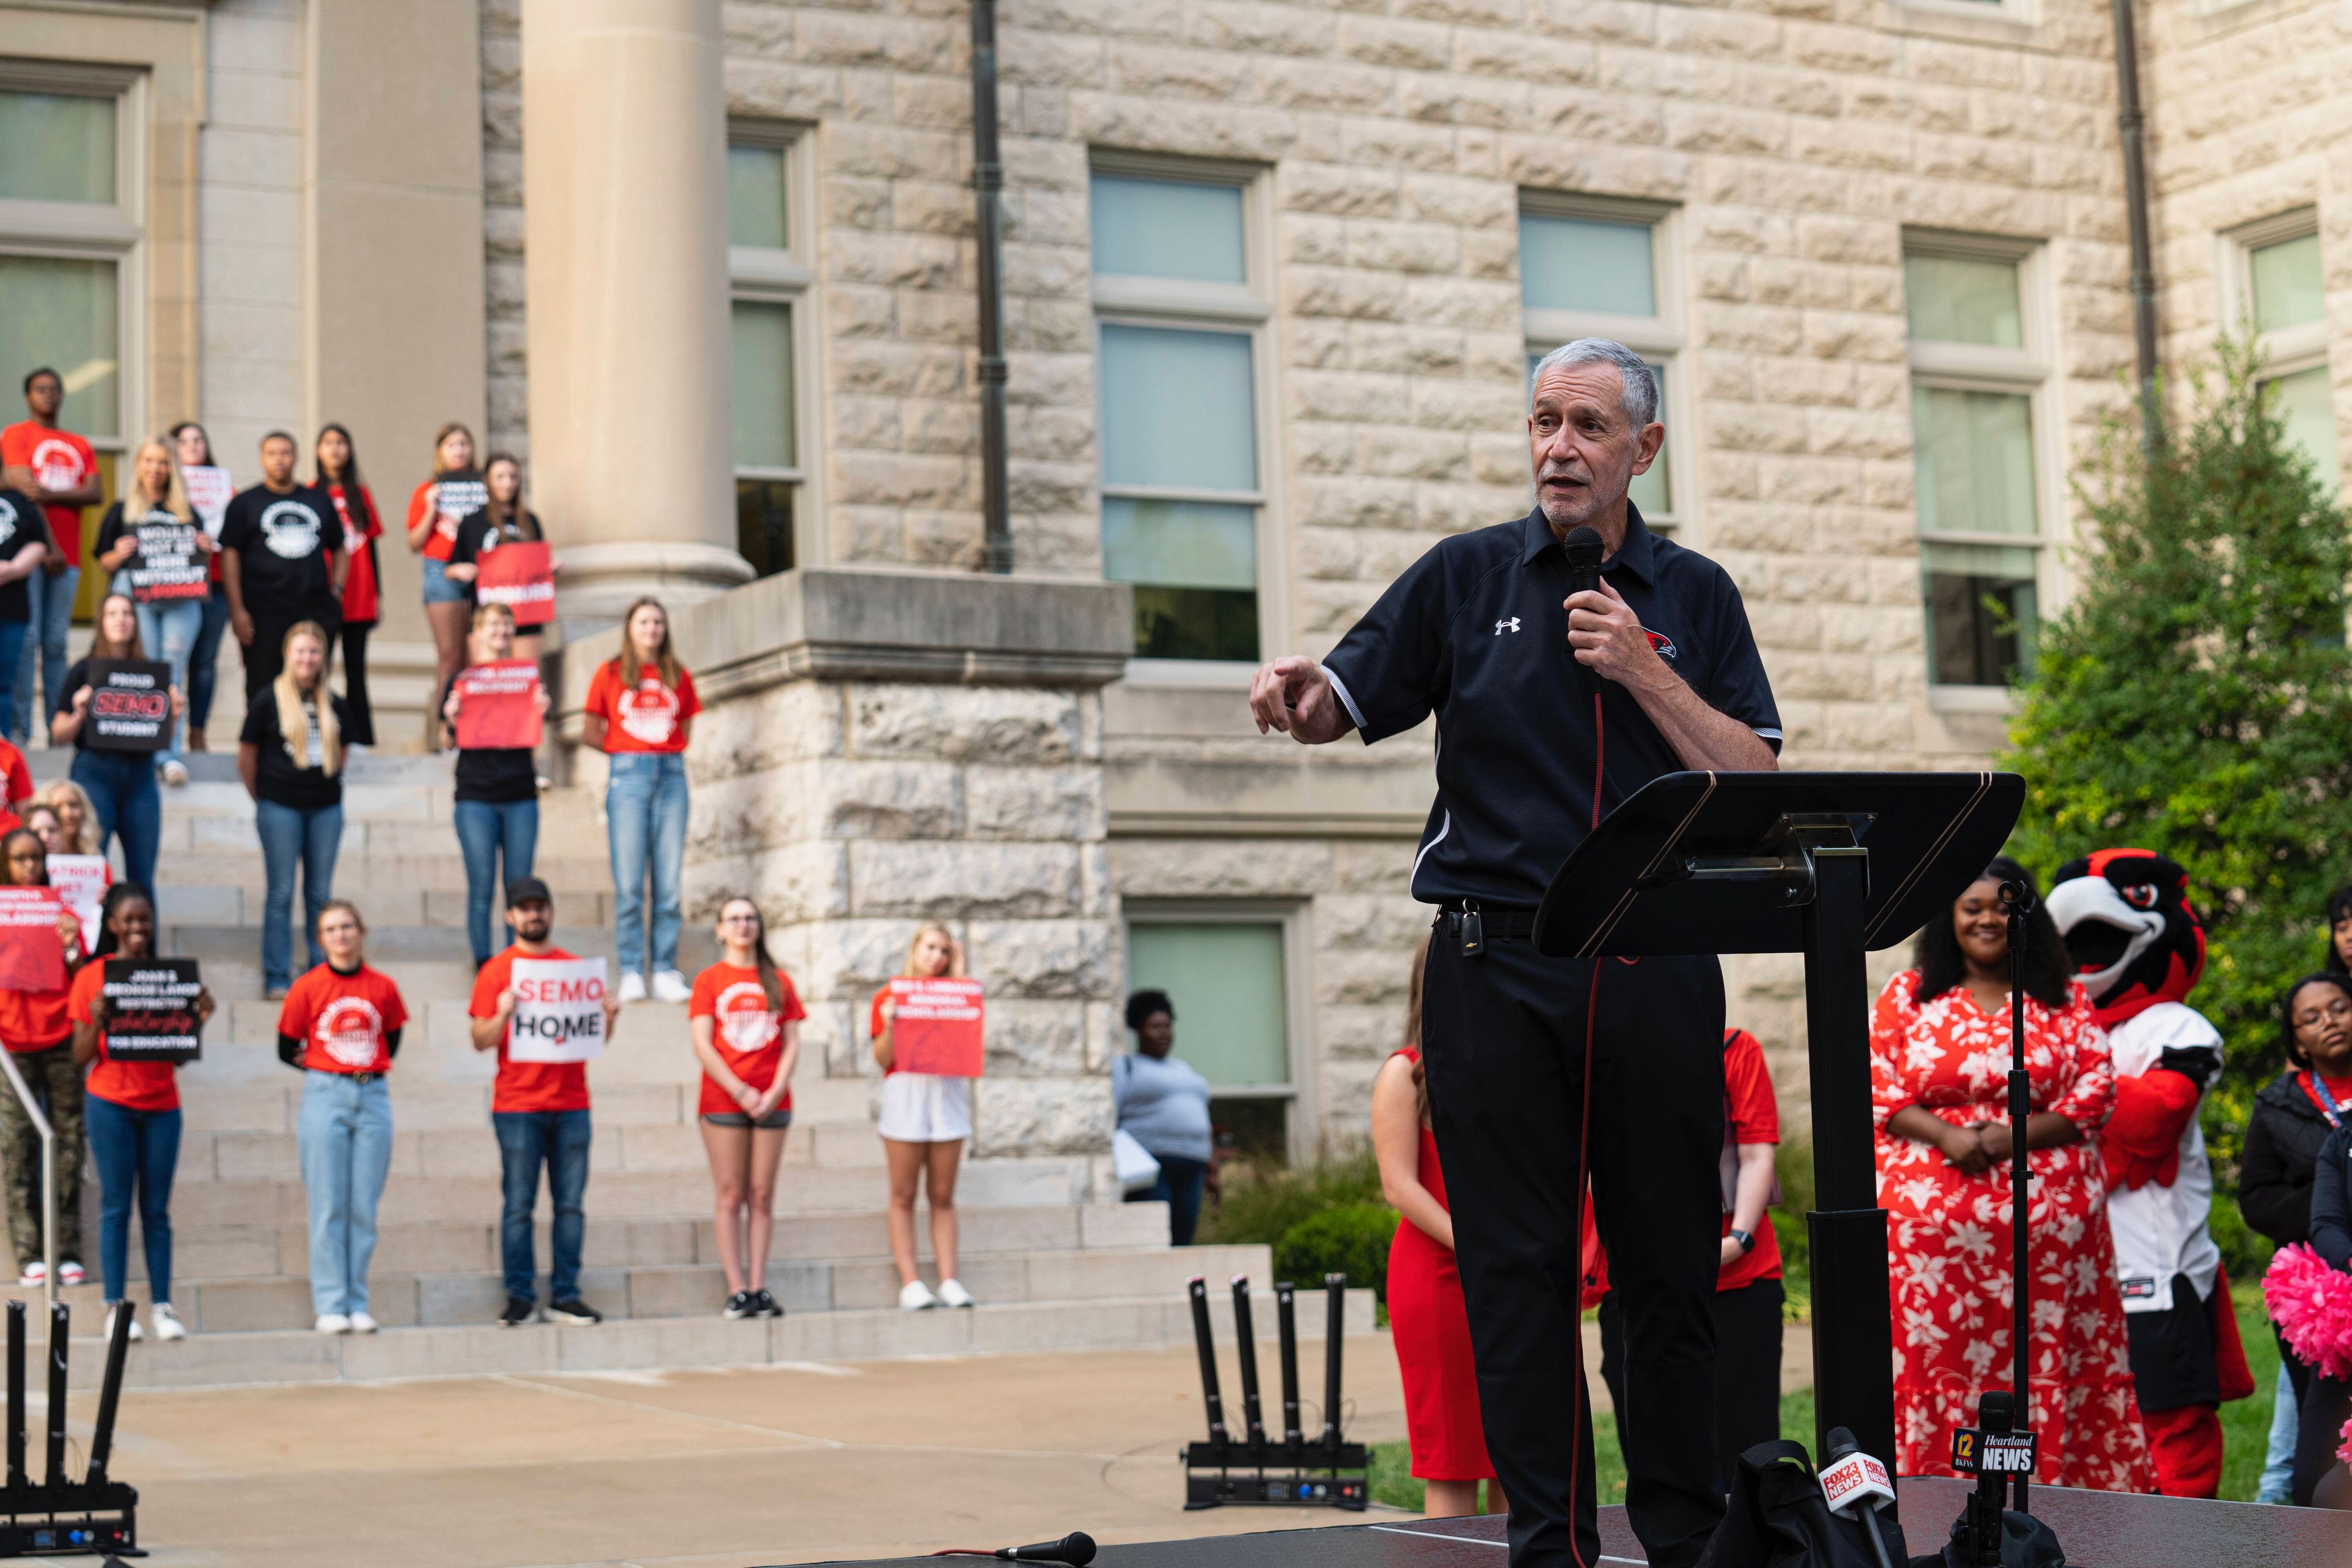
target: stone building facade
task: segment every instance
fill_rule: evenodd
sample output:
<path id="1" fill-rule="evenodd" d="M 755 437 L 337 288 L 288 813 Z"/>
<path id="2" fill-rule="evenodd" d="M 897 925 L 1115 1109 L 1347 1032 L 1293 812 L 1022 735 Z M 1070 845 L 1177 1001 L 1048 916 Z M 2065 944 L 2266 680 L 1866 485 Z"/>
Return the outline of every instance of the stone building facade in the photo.
<path id="1" fill-rule="evenodd" d="M 2029 652 L 1978 608 L 1988 593 L 2025 621 L 2066 599 L 2075 558 L 2065 469 L 2099 418 L 2127 400 L 2133 353 L 2114 36 L 2101 0 L 1005 0 L 998 17 L 1013 583 L 983 577 L 970 5 L 735 0 L 168 0 L 100 6 L 11 0 L 0 89 L 137 81 L 139 299 L 124 307 L 123 433 L 196 412 L 236 458 L 267 425 L 343 417 L 404 485 L 441 418 L 464 417 L 520 453 L 572 574 L 562 679 L 573 694 L 628 594 L 707 601 L 681 627 L 713 710 L 697 746 L 693 889 L 755 892 L 807 982 L 828 1072 L 866 1072 L 860 1010 L 919 916 L 954 921 L 998 994 L 981 1136 L 992 1148 L 1095 1149 L 1108 1125 L 1101 1081 L 1129 979 L 1182 978 L 1179 1037 L 1217 1069 L 1232 1122 L 1299 1151 L 1360 1131 L 1368 1079 L 1398 1037 L 1407 959 L 1424 921 L 1405 889 L 1429 795 L 1430 734 L 1307 752 L 1247 724 L 1242 672 L 1258 654 L 1321 651 L 1430 542 L 1525 510 L 1527 356 L 1575 331 L 1623 336 L 1661 367 L 1669 446 L 1642 502 L 1740 584 L 1784 712 L 1793 767 L 1979 766 L 2000 742 L 2006 672 Z M 2180 368 L 2226 330 L 2263 333 L 2296 434 L 2330 468 L 2352 423 L 2352 23 L 2341 0 L 2185 0 L 2140 9 L 2164 355 Z M 1801 1016 L 1791 967 L 1748 960 L 1734 967 L 1734 1011 L 1801 1092 Z M 52 218 L 0 197 L 0 268 Z M 413 617 L 414 575 L 398 563 L 391 596 Z"/>

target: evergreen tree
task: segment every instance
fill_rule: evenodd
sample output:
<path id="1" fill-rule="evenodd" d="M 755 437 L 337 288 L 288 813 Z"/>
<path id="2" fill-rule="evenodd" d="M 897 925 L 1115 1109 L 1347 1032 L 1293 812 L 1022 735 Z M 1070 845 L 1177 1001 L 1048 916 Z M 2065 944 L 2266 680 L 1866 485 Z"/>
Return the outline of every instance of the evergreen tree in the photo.
<path id="1" fill-rule="evenodd" d="M 2352 871 L 2352 661 L 2345 642 L 2345 591 L 2352 568 L 2347 521 L 2306 458 L 2288 443 L 2247 346 L 2222 344 L 2218 363 L 2192 381 L 2193 416 L 2148 450 L 2131 406 L 2108 419 L 2074 482 L 2091 521 L 2089 547 L 2072 560 L 2077 587 L 2065 610 L 2044 627 L 2005 761 L 2030 786 L 2012 849 L 2044 879 L 2063 859 L 2105 847 L 2132 846 L 2166 854 L 2185 867 L 2210 938 L 2208 973 L 2192 1001 L 2225 1035 L 2230 1063 L 2204 1116 L 2216 1152 L 2233 1164 L 2253 1092 L 2281 1068 L 2273 1004 L 2285 984 L 2321 964 L 2325 900 Z"/>

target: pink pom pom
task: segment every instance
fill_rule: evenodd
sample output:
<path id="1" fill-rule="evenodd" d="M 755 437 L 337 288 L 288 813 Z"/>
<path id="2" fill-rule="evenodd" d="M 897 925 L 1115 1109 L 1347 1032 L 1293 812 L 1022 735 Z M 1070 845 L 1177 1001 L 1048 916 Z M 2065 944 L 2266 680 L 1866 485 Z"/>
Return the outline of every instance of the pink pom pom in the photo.
<path id="1" fill-rule="evenodd" d="M 2334 1269 L 2305 1243 L 2279 1249 L 2265 1274 L 2263 1288 L 2269 1314 L 2294 1355 L 2325 1376 L 2338 1380 L 2352 1378 L 2352 1274 Z"/>
<path id="2" fill-rule="evenodd" d="M 2343 1441 L 2336 1456 L 2348 1465 L 2352 1465 L 2352 1419 L 2348 1419 L 2341 1435 Z"/>

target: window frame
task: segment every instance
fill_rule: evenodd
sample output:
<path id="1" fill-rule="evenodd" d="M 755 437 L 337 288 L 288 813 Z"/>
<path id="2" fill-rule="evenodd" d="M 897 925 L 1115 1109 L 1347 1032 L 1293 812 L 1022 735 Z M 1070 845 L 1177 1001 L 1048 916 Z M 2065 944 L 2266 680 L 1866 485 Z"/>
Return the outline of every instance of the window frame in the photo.
<path id="1" fill-rule="evenodd" d="M 2259 364 L 2257 385 L 2266 384 L 2315 369 L 2330 370 L 2329 322 L 2325 309 L 2316 320 L 2284 328 L 2257 331 L 2252 283 L 2253 254 L 2260 249 L 2308 237 L 2318 238 L 2322 247 L 2322 282 L 2325 289 L 2325 239 L 2316 205 L 2306 205 L 2242 225 L 2221 234 L 2220 276 L 2223 290 L 2223 320 L 2231 334 L 2252 336 Z M 2352 464 L 2346 463 L 2340 416 L 2337 424 L 2337 465 L 2340 493 L 2352 484 Z"/>
<path id="2" fill-rule="evenodd" d="M 103 459 L 121 460 L 147 428 L 147 243 L 146 72 L 133 68 L 91 63 L 0 58 L 0 90 L 112 99 L 115 106 L 115 199 L 110 205 L 0 198 L 0 255 L 106 262 L 114 265 L 119 426 L 114 432 L 79 431 Z"/>
<path id="3" fill-rule="evenodd" d="M 1516 217 L 1535 216 L 1643 226 L 1649 229 L 1655 316 L 1645 317 L 1592 310 L 1527 307 L 1524 302 L 1524 254 L 1519 256 L 1522 289 L 1521 326 L 1526 359 L 1536 358 L 1579 337 L 1601 337 L 1618 341 L 1664 369 L 1664 384 L 1659 415 L 1668 435 L 1661 458 L 1673 507 L 1663 515 L 1643 514 L 1645 522 L 1687 544 L 1697 536 L 1699 486 L 1696 469 L 1698 444 L 1692 421 L 1686 356 L 1691 339 L 1682 258 L 1682 208 L 1670 203 L 1520 187 Z M 1524 370 L 1520 377 L 1523 405 L 1530 393 Z"/>
<path id="4" fill-rule="evenodd" d="M 1278 487 L 1272 478 L 1282 471 L 1276 374 L 1276 290 L 1271 171 L 1259 163 L 1208 158 L 1181 158 L 1102 147 L 1088 148 L 1089 283 L 1097 388 L 1096 514 L 1098 538 L 1106 499 L 1165 500 L 1251 506 L 1255 513 L 1256 608 L 1260 658 L 1291 643 L 1287 538 Z M 1102 458 L 1106 437 L 1101 393 L 1102 329 L 1108 326 L 1213 331 L 1248 336 L 1258 484 L 1251 492 L 1111 484 L 1104 478 Z M 1097 175 L 1212 185 L 1240 190 L 1245 282 L 1236 285 L 1097 272 L 1091 264 L 1092 179 Z M 1257 661 L 1131 658 L 1125 679 L 1138 685 L 1246 689 Z"/>
<path id="5" fill-rule="evenodd" d="M 1915 494 L 1915 532 L 1921 544 L 1923 661 L 1934 633 L 1926 624 L 1926 545 L 1937 543 L 1999 546 L 2033 551 L 2037 621 L 2047 621 L 2057 602 L 2059 563 L 2051 546 L 2053 520 L 2063 515 L 2062 431 L 2052 403 L 2056 326 L 2049 304 L 2047 242 L 2041 238 L 1906 227 L 1902 232 L 1901 254 L 2008 262 L 2016 267 L 2021 343 L 2014 348 L 1919 339 L 1909 335 L 1907 284 L 1905 298 L 1907 387 L 2022 395 L 2027 399 L 2028 439 L 2034 464 L 2035 527 L 2032 534 L 1925 528 Z M 2008 687 L 1935 683 L 1927 686 L 1930 706 L 1947 710 L 2005 711 L 2012 705 Z"/>
<path id="6" fill-rule="evenodd" d="M 1122 997 L 1135 989 L 1129 931 L 1135 925 L 1278 925 L 1281 930 L 1285 1029 L 1289 1074 L 1288 1084 L 1239 1087 L 1212 1085 L 1212 1099 L 1286 1101 L 1286 1145 L 1293 1162 L 1312 1158 L 1318 1142 L 1320 1100 L 1315 1008 L 1309 977 L 1314 954 L 1309 901 L 1301 899 L 1244 900 L 1156 899 L 1129 897 L 1122 900 L 1121 953 Z"/>
<path id="7" fill-rule="evenodd" d="M 818 278 L 812 244 L 817 215 L 813 128 L 803 122 L 730 116 L 726 130 L 727 145 L 772 149 L 783 154 L 787 245 L 784 248 L 728 246 L 730 316 L 738 302 L 786 305 L 791 310 L 793 363 L 789 372 L 793 401 L 793 431 L 796 463 L 784 466 L 732 464 L 730 479 L 787 483 L 794 487 L 793 532 L 794 569 L 823 563 L 824 530 L 817 523 L 823 510 L 819 490 L 823 465 L 811 460 L 820 426 L 816 414 L 824 377 L 819 361 L 824 333 L 816 327 Z"/>

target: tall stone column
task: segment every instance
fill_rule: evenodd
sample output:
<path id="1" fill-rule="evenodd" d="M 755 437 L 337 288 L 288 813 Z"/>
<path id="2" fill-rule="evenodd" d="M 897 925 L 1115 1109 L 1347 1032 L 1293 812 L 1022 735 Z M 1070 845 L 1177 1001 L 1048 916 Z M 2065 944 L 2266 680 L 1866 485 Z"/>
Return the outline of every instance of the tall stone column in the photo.
<path id="1" fill-rule="evenodd" d="M 615 620 L 631 598 L 651 592 L 675 605 L 709 597 L 750 579 L 752 571 L 734 548 L 725 133 L 719 0 L 523 0 L 521 49 L 530 441 L 533 500 L 559 548 L 559 604 L 570 634 Z"/>

